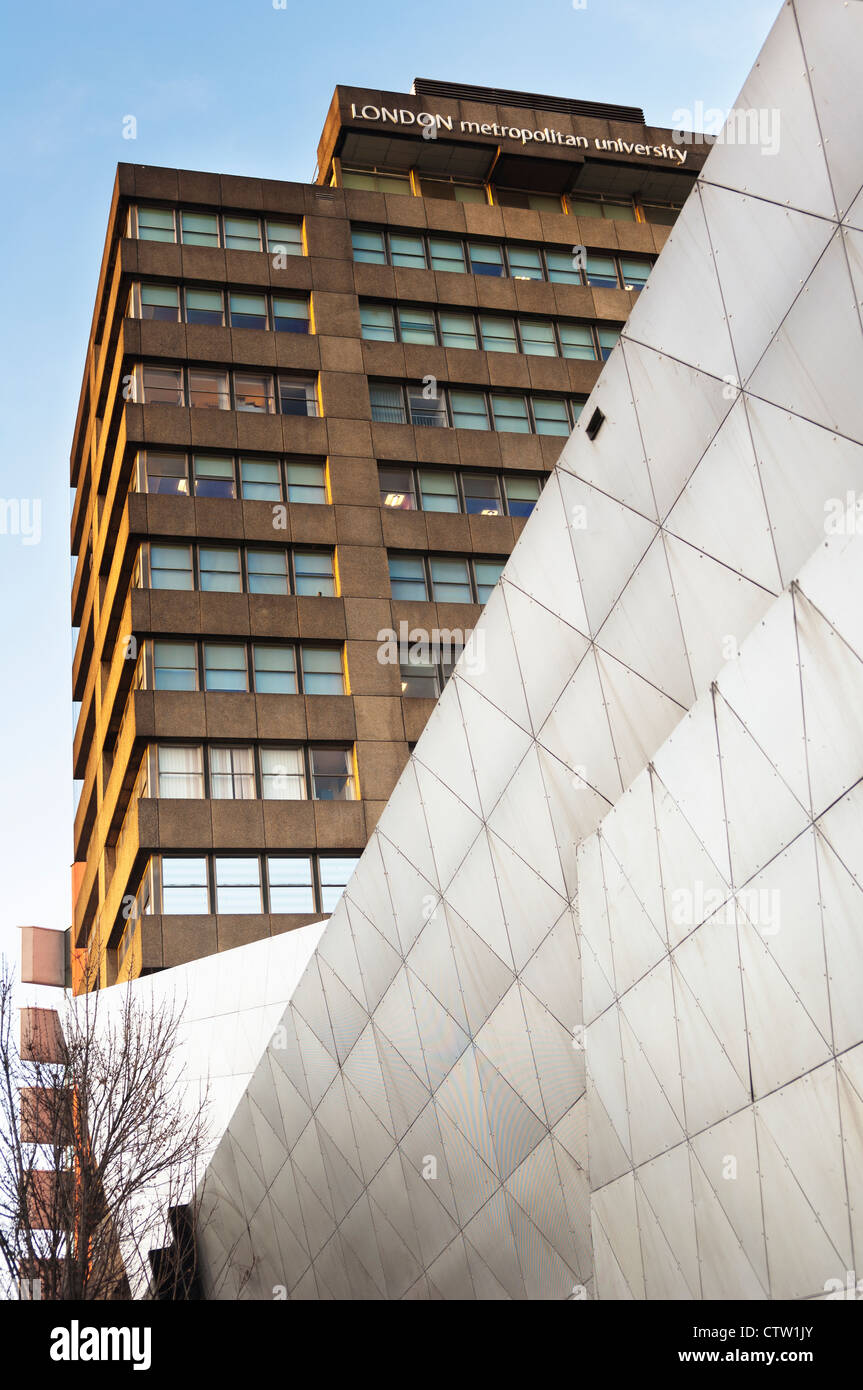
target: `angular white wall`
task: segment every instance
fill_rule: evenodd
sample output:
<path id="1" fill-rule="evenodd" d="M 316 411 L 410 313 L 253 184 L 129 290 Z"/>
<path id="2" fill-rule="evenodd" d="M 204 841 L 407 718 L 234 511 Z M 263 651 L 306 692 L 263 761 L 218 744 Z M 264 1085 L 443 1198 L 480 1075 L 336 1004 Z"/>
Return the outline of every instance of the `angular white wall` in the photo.
<path id="1" fill-rule="evenodd" d="M 234 1116 L 208 1172 L 202 1255 L 216 1296 L 319 1298 L 480 1298 L 816 1296 L 858 1260 L 863 1129 L 861 852 L 854 789 L 862 774 L 860 544 L 825 532 L 825 503 L 863 487 L 863 145 L 863 4 L 798 0 L 783 7 L 737 106 L 781 112 L 778 151 L 727 141 L 716 146 L 530 521 Z M 759 901 L 778 905 L 779 926 L 757 920 Z M 596 406 L 607 417 L 594 443 L 584 431 Z"/>

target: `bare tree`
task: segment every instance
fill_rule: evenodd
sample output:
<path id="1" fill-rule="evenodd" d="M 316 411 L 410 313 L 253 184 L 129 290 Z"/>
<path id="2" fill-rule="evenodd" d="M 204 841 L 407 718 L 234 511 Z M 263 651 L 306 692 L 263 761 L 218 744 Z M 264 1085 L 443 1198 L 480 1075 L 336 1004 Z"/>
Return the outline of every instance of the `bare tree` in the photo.
<path id="1" fill-rule="evenodd" d="M 4 957 L 0 966 L 0 1248 L 9 1278 L 17 1284 L 39 1280 L 42 1299 L 197 1298 L 195 1256 L 196 1188 L 207 1139 L 208 1096 L 192 1092 L 180 1071 L 176 1051 L 183 1010 L 122 985 L 111 988 L 109 1002 L 97 989 L 73 999 L 65 994 L 62 1011 L 24 1011 L 19 1045 L 14 975 Z"/>

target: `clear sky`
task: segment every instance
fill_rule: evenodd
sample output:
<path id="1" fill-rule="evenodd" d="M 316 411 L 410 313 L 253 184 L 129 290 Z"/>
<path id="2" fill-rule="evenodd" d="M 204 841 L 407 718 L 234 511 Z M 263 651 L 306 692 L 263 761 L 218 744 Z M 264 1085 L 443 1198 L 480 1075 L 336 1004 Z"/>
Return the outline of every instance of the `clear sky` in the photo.
<path id="1" fill-rule="evenodd" d="M 2 322 L 0 499 L 23 502 L 15 535 L 9 508 L 0 509 L 0 623 L 3 659 L 0 683 L 0 950 L 18 956 L 16 924 L 30 922 L 61 929 L 69 924 L 73 812 L 68 459 L 115 167 L 118 160 L 310 182 L 321 128 L 336 83 L 407 92 L 415 76 L 642 106 L 650 123 L 670 127 L 675 111 L 731 107 L 779 8 L 779 0 L 726 0 L 714 6 L 691 0 L 560 0 L 436 0 L 432 3 L 379 0 L 364 3 L 237 0 L 155 0 L 135 8 L 109 0 L 42 0 L 6 7 L 0 149 L 4 210 L 0 219 Z M 136 118 L 137 138 L 123 139 L 124 117 Z"/>

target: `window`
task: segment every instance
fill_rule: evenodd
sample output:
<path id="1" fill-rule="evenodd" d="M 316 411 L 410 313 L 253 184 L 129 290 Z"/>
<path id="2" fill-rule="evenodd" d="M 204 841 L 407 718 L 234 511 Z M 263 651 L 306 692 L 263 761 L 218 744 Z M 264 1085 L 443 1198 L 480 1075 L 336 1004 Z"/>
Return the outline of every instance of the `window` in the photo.
<path id="1" fill-rule="evenodd" d="M 502 248 L 498 245 L 475 243 L 468 244 L 471 272 L 476 275 L 494 276 L 501 277 L 504 273 Z"/>
<path id="2" fill-rule="evenodd" d="M 562 208 L 560 195 L 545 194 L 500 187 L 494 187 L 494 201 L 498 206 L 526 209 L 543 212 L 562 213 Z"/>
<path id="3" fill-rule="evenodd" d="M 455 473 L 432 470 L 421 470 L 419 475 L 422 506 L 423 510 L 456 513 L 460 510 Z"/>
<path id="4" fill-rule="evenodd" d="M 620 334 L 620 329 L 609 329 L 599 328 L 598 334 L 601 356 L 603 361 L 607 360 L 619 340 Z"/>
<path id="5" fill-rule="evenodd" d="M 680 212 L 680 207 L 673 205 L 660 205 L 644 203 L 642 207 L 646 220 L 651 223 L 670 226 L 674 224 Z"/>
<path id="6" fill-rule="evenodd" d="M 646 282 L 652 267 L 649 261 L 631 257 L 621 257 L 620 262 L 623 284 L 625 289 L 640 291 Z"/>
<path id="7" fill-rule="evenodd" d="M 225 237 L 226 248 L 253 251 L 261 251 L 260 227 L 257 219 L 245 218 L 225 215 L 224 219 Z"/>
<path id="8" fill-rule="evenodd" d="M 199 550 L 199 563 L 200 587 L 202 591 L 233 592 L 237 593 L 242 592 L 242 577 L 239 548 L 201 546 Z"/>
<path id="9" fill-rule="evenodd" d="M 386 248 L 383 233 L 356 229 L 352 229 L 352 237 L 353 257 L 355 261 L 377 264 L 387 264 Z"/>
<path id="10" fill-rule="evenodd" d="M 233 644 L 204 642 L 204 690 L 209 691 L 247 691 L 248 687 L 245 646 L 238 644 Z"/>
<path id="11" fill-rule="evenodd" d="M 144 366 L 141 372 L 143 399 L 146 404 L 165 404 L 179 406 L 184 405 L 183 377 L 181 368 L 164 368 Z"/>
<path id="12" fill-rule="evenodd" d="M 514 353 L 518 352 L 518 345 L 516 339 L 515 323 L 513 319 L 500 316 L 481 314 L 479 319 L 482 336 L 483 347 L 487 350 Z"/>
<path id="13" fill-rule="evenodd" d="M 219 247 L 219 229 L 217 216 L 213 214 L 182 212 L 180 216 L 183 242 L 187 244 L 202 246 Z"/>
<path id="14" fill-rule="evenodd" d="M 469 203 L 487 204 L 488 200 L 485 189 L 482 185 L 461 184 L 447 181 L 422 178 L 420 184 L 422 196 Z"/>
<path id="15" fill-rule="evenodd" d="M 369 304 L 363 304 L 360 309 L 361 331 L 362 337 L 367 340 L 392 342 L 396 341 L 396 336 L 393 311 L 391 307 Z"/>
<path id="16" fill-rule="evenodd" d="M 194 588 L 191 546 L 177 546 L 152 543 L 150 547 L 150 587 L 154 589 L 175 589 L 190 590 Z"/>
<path id="17" fill-rule="evenodd" d="M 431 558 L 430 564 L 433 598 L 439 602 L 449 602 L 468 603 L 473 601 L 467 559 Z"/>
<path id="18" fill-rule="evenodd" d="M 372 420 L 380 422 L 406 423 L 406 415 L 403 395 L 400 386 L 370 385 L 370 393 Z"/>
<path id="19" fill-rule="evenodd" d="M 248 586 L 250 593 L 287 595 L 289 591 L 285 551 L 279 551 L 251 549 L 247 552 Z"/>
<path id="20" fill-rule="evenodd" d="M 533 397 L 532 401 L 537 434 L 569 436 L 571 428 L 565 400 L 559 399 Z"/>
<path id="21" fill-rule="evenodd" d="M 306 694 L 344 694 L 344 680 L 341 651 L 337 649 L 308 646 L 304 645 L 301 649 L 304 690 Z"/>
<path id="22" fill-rule="evenodd" d="M 268 375 L 236 372 L 234 378 L 235 409 L 242 412 L 274 413 L 273 381 Z"/>
<path id="23" fill-rule="evenodd" d="M 418 268 L 422 269 L 426 268 L 426 262 L 424 245 L 422 237 L 400 234 L 390 233 L 390 242 L 391 262 L 394 267 Z"/>
<path id="24" fill-rule="evenodd" d="M 529 516 L 539 497 L 540 485 L 539 479 L 529 478 L 511 478 L 505 478 L 505 489 L 507 500 L 507 508 L 510 516 Z"/>
<path id="25" fill-rule="evenodd" d="M 179 292 L 176 286 L 144 284 L 140 286 L 140 317 L 144 319 L 176 322 L 180 320 Z"/>
<path id="26" fill-rule="evenodd" d="M 236 498 L 233 459 L 206 455 L 194 455 L 192 460 L 195 496 L 207 497 Z"/>
<path id="27" fill-rule="evenodd" d="M 287 466 L 288 498 L 290 502 L 312 504 L 323 504 L 327 502 L 325 464 L 315 462 L 309 463 L 289 462 Z"/>
<path id="28" fill-rule="evenodd" d="M 474 560 L 474 568 L 477 596 L 477 601 L 482 604 L 486 603 L 504 568 L 504 561 Z"/>
<path id="29" fill-rule="evenodd" d="M 308 334 L 310 329 L 310 314 L 308 298 L 300 296 L 281 296 L 273 296 L 273 322 L 275 331 Z"/>
<path id="30" fill-rule="evenodd" d="M 501 507 L 498 483 L 496 476 L 492 474 L 476 473 L 466 473 L 461 476 L 465 503 L 465 510 L 468 514 L 501 515 Z"/>
<path id="31" fill-rule="evenodd" d="M 523 397 L 493 394 L 491 398 L 492 411 L 496 430 L 502 432 L 509 432 L 526 433 L 530 432 L 530 424 L 527 409 L 527 403 Z"/>
<path id="32" fill-rule="evenodd" d="M 580 285 L 582 281 L 581 272 L 576 266 L 572 252 L 563 252 L 548 250 L 545 252 L 549 282 Z"/>
<path id="33" fill-rule="evenodd" d="M 599 195 L 591 196 L 572 194 L 568 196 L 569 211 L 579 217 L 605 218 L 612 220 L 635 221 L 635 210 L 631 199 L 623 200 L 609 200 Z"/>
<path id="34" fill-rule="evenodd" d="M 595 360 L 596 354 L 593 332 L 589 325 L 569 325 L 561 324 L 559 328 L 562 353 L 565 358 Z"/>
<path id="35" fill-rule="evenodd" d="M 399 308 L 399 322 L 400 338 L 402 342 L 415 344 L 435 346 L 437 342 L 434 317 L 432 311 L 410 308 Z"/>
<path id="36" fill-rule="evenodd" d="M 314 798 L 322 800 L 354 800 L 354 783 L 350 749 L 311 748 L 312 789 Z"/>
<path id="37" fill-rule="evenodd" d="M 311 858 L 306 857 L 279 857 L 267 856 L 267 874 L 269 886 L 270 911 L 274 913 L 312 913 L 316 910 Z"/>
<path id="38" fill-rule="evenodd" d="M 282 493 L 279 463 L 241 456 L 240 463 L 240 475 L 243 500 L 281 501 Z"/>
<path id="39" fill-rule="evenodd" d="M 475 391 L 450 390 L 450 401 L 454 427 L 485 431 L 489 426 L 486 398 L 484 393 Z"/>
<path id="40" fill-rule="evenodd" d="M 297 694 L 296 658 L 294 648 L 285 646 L 281 647 L 255 644 L 252 648 L 255 677 L 255 689 L 258 693 Z"/>
<path id="41" fill-rule="evenodd" d="M 446 411 L 445 399 L 443 395 L 435 396 L 426 394 L 427 387 L 414 387 L 408 386 L 407 393 L 411 423 L 416 426 L 425 427 L 446 427 L 448 423 Z"/>
<path id="42" fill-rule="evenodd" d="M 158 745 L 158 794 L 160 798 L 173 799 L 202 799 L 204 795 L 202 748 L 193 746 Z"/>
<path id="43" fill-rule="evenodd" d="M 440 321 L 442 343 L 446 347 L 454 348 L 477 349 L 477 337 L 475 321 L 471 314 L 445 311 L 440 311 L 439 317 Z"/>
<path id="44" fill-rule="evenodd" d="M 315 416 L 317 412 L 317 404 L 314 378 L 291 378 L 281 377 L 279 381 L 280 407 L 282 413 L 289 415 Z"/>
<path id="45" fill-rule="evenodd" d="M 207 858 L 189 858 L 163 857 L 161 863 L 162 895 L 162 908 L 165 913 L 206 914 L 209 910 Z"/>
<path id="46" fill-rule="evenodd" d="M 154 689 L 161 690 L 194 691 L 198 689 L 198 675 L 196 647 L 194 643 L 155 640 L 154 645 L 153 663 L 154 667 Z"/>
<path id="47" fill-rule="evenodd" d="M 335 596 L 335 587 L 333 557 L 331 553 L 298 550 L 294 552 L 295 592 L 300 595 Z"/>
<path id="48" fill-rule="evenodd" d="M 423 601 L 428 598 L 425 570 L 422 557 L 389 556 L 389 569 L 392 597 L 396 599 L 402 599 Z"/>
<path id="49" fill-rule="evenodd" d="M 212 747 L 209 754 L 210 768 L 210 791 L 212 799 L 256 799 L 256 790 L 253 751 L 251 747 Z"/>
<path id="50" fill-rule="evenodd" d="M 436 665 L 415 660 L 411 657 L 408 662 L 400 664 L 401 688 L 402 695 L 408 698 L 436 698 L 441 693 Z"/>
<path id="51" fill-rule="evenodd" d="M 199 408 L 226 410 L 230 408 L 230 397 L 226 372 L 208 371 L 189 368 L 189 402 L 192 407 Z"/>
<path id="52" fill-rule="evenodd" d="M 185 293 L 185 311 L 187 323 L 222 326 L 224 322 L 224 315 L 222 295 L 220 291 L 191 288 L 186 288 Z"/>
<path id="53" fill-rule="evenodd" d="M 341 857 L 321 856 L 319 861 L 321 885 L 321 908 L 323 912 L 333 912 L 358 862 L 358 857 Z"/>
<path id="54" fill-rule="evenodd" d="M 507 249 L 510 273 L 513 278 L 542 280 L 544 276 L 539 248 L 510 243 Z"/>
<path id="55" fill-rule="evenodd" d="M 412 470 L 381 467 L 379 471 L 379 480 L 381 505 L 397 509 L 413 510 L 416 506 L 416 499 L 414 491 Z"/>
<path id="56" fill-rule="evenodd" d="M 260 875 L 260 863 L 257 857 L 215 857 L 216 913 L 261 913 L 262 901 Z"/>
<path id="57" fill-rule="evenodd" d="M 184 455 L 168 454 L 146 451 L 144 458 L 146 473 L 146 490 L 150 493 L 174 495 L 187 495 L 189 490 L 187 478 L 186 459 Z"/>
<path id="58" fill-rule="evenodd" d="M 302 234 L 301 224 L 267 221 L 266 226 L 267 250 L 271 253 L 286 255 L 303 255 Z"/>
<path id="59" fill-rule="evenodd" d="M 385 193 L 404 195 L 411 195 L 411 185 L 409 176 L 399 176 L 362 171 L 342 170 L 342 187 L 347 188 L 360 189 Z"/>
<path id="60" fill-rule="evenodd" d="M 601 287 L 618 288 L 618 279 L 615 259 L 611 256 L 588 253 L 586 260 L 586 276 L 588 284 L 595 287 Z"/>
<path id="61" fill-rule="evenodd" d="M 443 237 L 429 236 L 430 263 L 433 270 L 457 273 L 465 273 L 465 261 L 464 252 L 461 242 Z"/>
<path id="62" fill-rule="evenodd" d="M 554 333 L 554 326 L 551 321 L 544 320 L 519 319 L 519 329 L 521 338 L 522 350 L 525 354 L 552 357 L 558 356 Z"/>
<path id="63" fill-rule="evenodd" d="M 233 292 L 229 292 L 228 296 L 231 326 L 235 328 L 244 328 L 260 330 L 266 329 L 268 324 L 267 311 L 267 300 L 265 294 L 253 294 Z"/>
<path id="64" fill-rule="evenodd" d="M 262 790 L 264 799 L 293 800 L 306 799 L 305 773 L 302 750 L 298 749 L 285 749 L 263 748 L 261 752 Z"/>
<path id="65" fill-rule="evenodd" d="M 174 242 L 176 238 L 173 210 L 169 210 L 138 207 L 137 212 L 137 235 L 139 239 L 163 242 Z"/>

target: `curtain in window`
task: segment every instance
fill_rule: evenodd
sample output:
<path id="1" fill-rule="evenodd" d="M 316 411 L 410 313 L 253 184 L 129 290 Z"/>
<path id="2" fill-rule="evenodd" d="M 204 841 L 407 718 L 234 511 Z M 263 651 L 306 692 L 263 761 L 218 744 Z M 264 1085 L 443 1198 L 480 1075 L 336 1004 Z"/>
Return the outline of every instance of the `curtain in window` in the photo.
<path id="1" fill-rule="evenodd" d="M 203 797 L 203 782 L 201 749 L 197 747 L 178 747 L 163 745 L 158 748 L 159 794 L 161 798 L 199 799 Z"/>

